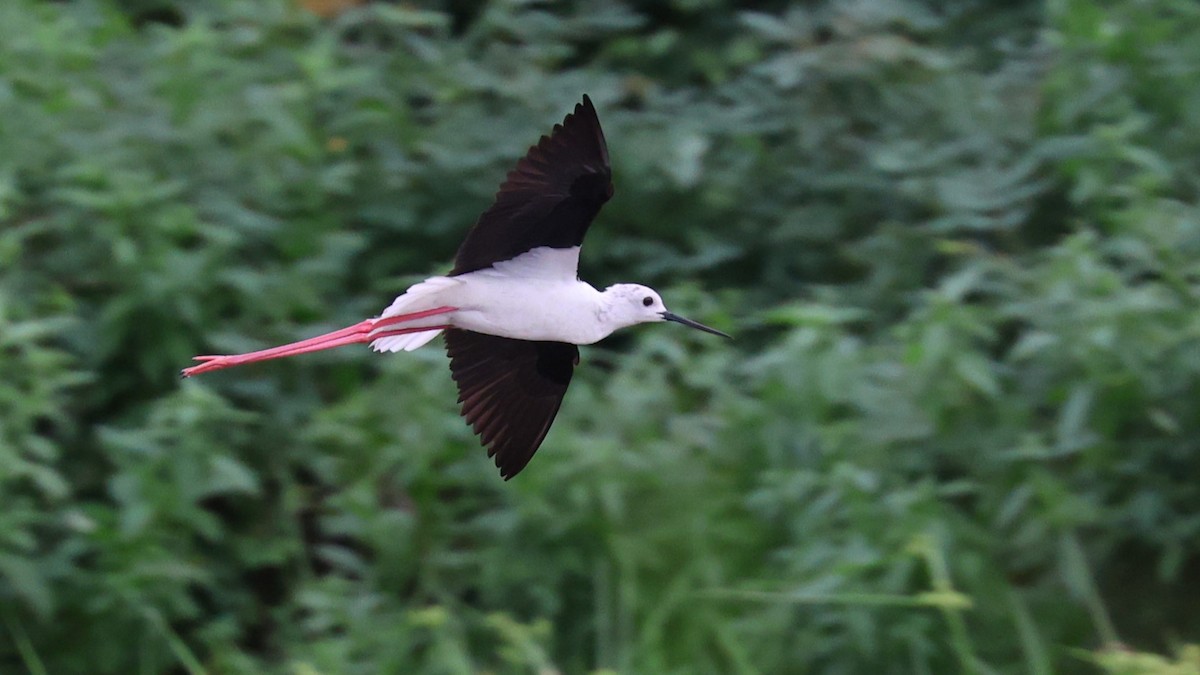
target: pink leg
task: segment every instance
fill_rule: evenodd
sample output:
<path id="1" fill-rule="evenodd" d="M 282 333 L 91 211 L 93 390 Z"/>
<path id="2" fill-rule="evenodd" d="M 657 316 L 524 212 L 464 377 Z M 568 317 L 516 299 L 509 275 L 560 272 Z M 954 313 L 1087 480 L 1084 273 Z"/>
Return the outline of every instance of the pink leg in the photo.
<path id="1" fill-rule="evenodd" d="M 236 355 L 210 355 L 193 357 L 201 364 L 184 369 L 181 374 L 185 378 L 211 371 L 254 362 L 290 356 L 352 344 L 367 343 L 384 336 L 445 329 L 448 325 L 390 328 L 397 324 L 455 311 L 456 307 L 440 307 L 433 309 L 379 319 L 368 319 L 348 327 L 319 336 L 272 348 Z"/>

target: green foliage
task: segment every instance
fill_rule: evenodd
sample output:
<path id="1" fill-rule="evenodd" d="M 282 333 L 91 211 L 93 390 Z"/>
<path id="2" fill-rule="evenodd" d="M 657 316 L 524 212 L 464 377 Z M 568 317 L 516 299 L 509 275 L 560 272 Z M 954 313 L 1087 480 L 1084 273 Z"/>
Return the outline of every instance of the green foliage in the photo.
<path id="1" fill-rule="evenodd" d="M 1180 651 L 1177 660 L 1171 660 L 1157 655 L 1135 652 L 1119 649 L 1113 649 L 1098 654 L 1094 657 L 1097 664 L 1107 673 L 1114 675 L 1195 675 L 1200 673 L 1200 646 L 1190 645 Z"/>
<path id="2" fill-rule="evenodd" d="M 1200 410 L 1200 11 L 1184 0 L 806 3 L 642 2 L 370 4 L 322 21 L 283 2 L 18 2 L 0 5 L 0 672 L 46 673 L 709 672 L 1192 672 L 1200 629 Z M 503 484 L 456 413 L 444 355 L 434 348 L 385 359 L 350 349 L 179 382 L 177 372 L 193 354 L 239 352 L 313 335 L 375 314 L 411 281 L 441 270 L 511 162 L 586 91 L 597 102 L 610 142 L 618 191 L 590 236 L 583 275 L 601 285 L 633 279 L 660 287 L 671 307 L 738 335 L 732 346 L 668 327 L 645 328 L 589 349 L 554 430 L 527 472 Z"/>

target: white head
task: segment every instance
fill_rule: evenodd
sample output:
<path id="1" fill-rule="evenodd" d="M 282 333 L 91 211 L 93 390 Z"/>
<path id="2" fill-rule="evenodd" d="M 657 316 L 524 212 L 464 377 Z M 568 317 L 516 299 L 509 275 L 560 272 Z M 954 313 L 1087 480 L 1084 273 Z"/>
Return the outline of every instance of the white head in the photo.
<path id="1" fill-rule="evenodd" d="M 636 284 L 617 284 L 607 288 L 603 293 L 605 300 L 605 308 L 604 319 L 612 325 L 614 329 L 643 323 L 667 321 L 675 322 L 729 339 L 729 335 L 667 311 L 660 295 L 651 288 Z"/>

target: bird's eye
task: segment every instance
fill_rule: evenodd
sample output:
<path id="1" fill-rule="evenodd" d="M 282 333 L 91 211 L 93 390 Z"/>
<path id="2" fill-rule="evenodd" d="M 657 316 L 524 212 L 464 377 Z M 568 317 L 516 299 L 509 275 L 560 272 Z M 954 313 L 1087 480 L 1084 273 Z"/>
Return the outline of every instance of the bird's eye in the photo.
<path id="1" fill-rule="evenodd" d="M 652 305 L 654 301 L 653 301 L 652 297 L 647 296 L 643 300 L 643 305 L 648 307 Z"/>

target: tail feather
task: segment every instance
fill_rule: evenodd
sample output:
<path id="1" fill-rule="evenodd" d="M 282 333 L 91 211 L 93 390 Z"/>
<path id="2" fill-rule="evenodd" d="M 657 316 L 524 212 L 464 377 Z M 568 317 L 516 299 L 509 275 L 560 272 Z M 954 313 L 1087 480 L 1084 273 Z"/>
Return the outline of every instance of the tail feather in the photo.
<path id="1" fill-rule="evenodd" d="M 439 299 L 439 293 L 460 283 L 459 281 L 449 277 L 432 277 L 411 287 L 403 294 L 397 297 L 389 307 L 380 315 L 379 320 L 420 311 L 424 308 L 445 305 Z M 371 348 L 377 352 L 389 352 L 412 351 L 428 343 L 441 333 L 441 328 L 425 331 L 387 335 L 389 327 L 381 327 L 372 332 L 379 338 L 371 342 Z"/>
<path id="2" fill-rule="evenodd" d="M 383 318 L 448 304 L 438 300 L 439 293 L 462 282 L 449 277 L 431 277 L 408 288 L 405 293 L 397 297 L 389 307 L 383 311 L 379 318 Z"/>
<path id="3" fill-rule="evenodd" d="M 387 352 L 412 351 L 428 343 L 441 333 L 441 329 L 382 337 L 373 341 L 370 347 L 377 352 Z"/>

